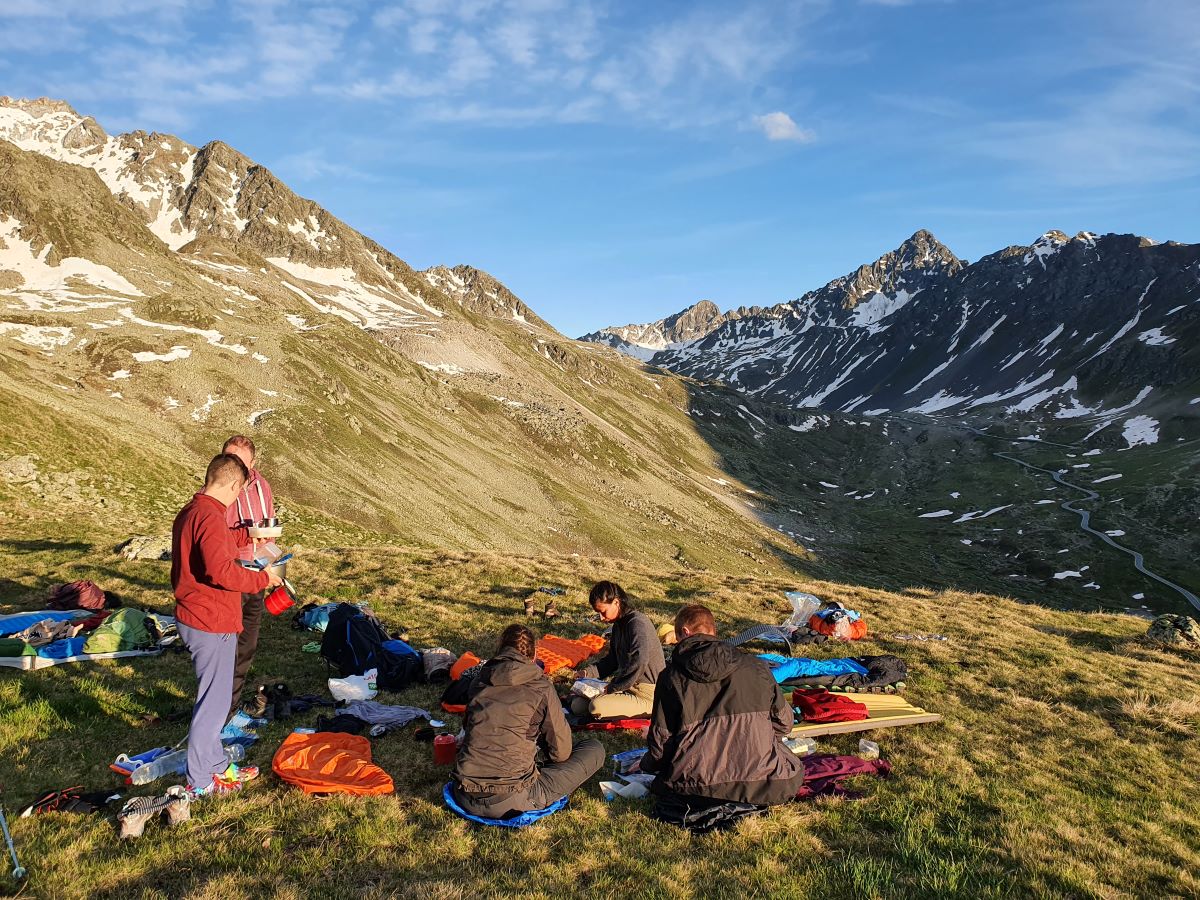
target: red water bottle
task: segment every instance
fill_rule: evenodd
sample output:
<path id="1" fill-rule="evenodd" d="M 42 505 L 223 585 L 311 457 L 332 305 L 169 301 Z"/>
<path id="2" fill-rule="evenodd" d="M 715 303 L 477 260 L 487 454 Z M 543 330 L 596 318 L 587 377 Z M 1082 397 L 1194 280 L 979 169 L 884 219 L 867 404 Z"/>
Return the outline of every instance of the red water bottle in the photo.
<path id="1" fill-rule="evenodd" d="M 455 762 L 458 748 L 456 736 L 448 734 L 442 734 L 435 737 L 433 743 L 433 760 L 436 765 L 450 765 Z"/>

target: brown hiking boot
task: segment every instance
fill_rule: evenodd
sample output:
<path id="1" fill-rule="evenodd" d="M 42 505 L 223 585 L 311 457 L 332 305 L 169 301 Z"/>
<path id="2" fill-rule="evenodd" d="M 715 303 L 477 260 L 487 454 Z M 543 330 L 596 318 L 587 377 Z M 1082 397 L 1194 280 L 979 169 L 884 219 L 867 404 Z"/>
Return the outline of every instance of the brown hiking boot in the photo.
<path id="1" fill-rule="evenodd" d="M 553 599 L 545 603 L 544 615 L 546 619 L 557 617 L 560 615 Z"/>

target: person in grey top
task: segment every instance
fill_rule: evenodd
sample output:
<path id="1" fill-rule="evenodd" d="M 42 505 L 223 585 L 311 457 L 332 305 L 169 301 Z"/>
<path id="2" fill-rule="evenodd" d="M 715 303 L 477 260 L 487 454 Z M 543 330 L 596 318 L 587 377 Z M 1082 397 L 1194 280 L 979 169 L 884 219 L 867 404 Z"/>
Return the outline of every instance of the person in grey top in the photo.
<path id="1" fill-rule="evenodd" d="M 665 665 L 663 650 L 655 626 L 645 614 L 633 608 L 624 590 L 613 581 L 601 581 L 594 586 L 589 595 L 590 604 L 604 622 L 612 624 L 607 655 L 580 673 L 580 677 L 594 677 L 609 680 L 604 694 L 591 699 L 578 697 L 572 701 L 572 711 L 577 715 L 589 715 L 602 719 L 648 717 L 652 709 L 655 684 Z"/>

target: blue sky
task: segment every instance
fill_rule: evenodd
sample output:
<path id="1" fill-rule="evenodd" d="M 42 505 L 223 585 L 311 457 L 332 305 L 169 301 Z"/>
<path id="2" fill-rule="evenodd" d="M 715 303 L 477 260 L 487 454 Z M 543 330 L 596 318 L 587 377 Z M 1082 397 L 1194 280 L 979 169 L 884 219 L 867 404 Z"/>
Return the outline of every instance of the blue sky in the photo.
<path id="1" fill-rule="evenodd" d="M 1200 18 L 1194 0 L 824 0 L 708 3 L 607 3 L 589 0 L 414 0 L 383 2 L 279 0 L 0 0 L 0 94 L 60 97 L 114 132 L 139 128 L 172 132 L 197 145 L 222 138 L 415 266 L 467 263 L 492 272 L 565 333 L 658 318 L 706 297 L 725 307 L 786 301 L 892 249 L 918 228 L 928 228 L 960 256 L 973 259 L 1011 244 L 1029 243 L 1047 229 L 1135 232 L 1163 240 L 1200 241 Z"/>

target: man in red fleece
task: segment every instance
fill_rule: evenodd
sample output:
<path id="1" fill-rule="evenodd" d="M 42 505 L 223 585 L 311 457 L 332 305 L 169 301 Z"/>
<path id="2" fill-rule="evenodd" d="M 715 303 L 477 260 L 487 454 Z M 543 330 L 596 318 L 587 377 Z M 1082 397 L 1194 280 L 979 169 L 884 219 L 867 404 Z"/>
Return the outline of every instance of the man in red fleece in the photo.
<path id="1" fill-rule="evenodd" d="M 226 524 L 226 509 L 234 502 L 248 478 L 248 470 L 238 457 L 223 453 L 212 460 L 207 469 L 204 488 L 180 512 L 173 523 L 172 583 L 177 603 L 176 616 L 180 636 L 191 653 L 198 682 L 198 693 L 189 729 L 187 774 L 190 792 L 196 796 L 235 791 L 259 773 L 255 767 L 239 767 L 227 761 L 219 737 L 226 720 L 236 658 L 237 635 L 242 629 L 242 593 L 256 593 L 281 582 L 275 574 L 247 569 L 238 564 L 235 534 Z"/>
<path id="2" fill-rule="evenodd" d="M 238 434 L 226 439 L 221 452 L 238 457 L 244 464 L 249 473 L 248 480 L 225 512 L 227 525 L 235 531 L 235 539 L 243 543 L 239 550 L 240 559 L 249 560 L 255 555 L 253 545 L 245 536 L 247 527 L 257 525 L 265 518 L 276 517 L 271 486 L 256 468 L 256 447 L 249 437 Z M 264 593 L 258 592 L 242 594 L 242 629 L 238 636 L 230 712 L 237 710 L 246 678 L 255 656 L 263 614 Z"/>

